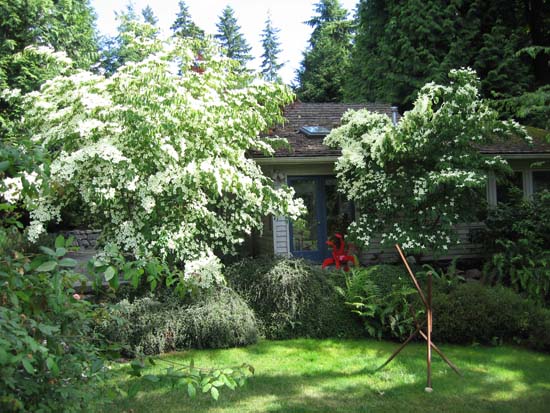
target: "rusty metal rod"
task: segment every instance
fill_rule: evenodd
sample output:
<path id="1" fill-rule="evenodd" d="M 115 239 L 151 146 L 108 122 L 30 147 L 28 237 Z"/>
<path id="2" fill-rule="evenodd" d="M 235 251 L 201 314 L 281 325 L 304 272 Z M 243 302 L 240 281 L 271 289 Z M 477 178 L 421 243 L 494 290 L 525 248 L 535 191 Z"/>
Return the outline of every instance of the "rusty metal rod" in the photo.
<path id="1" fill-rule="evenodd" d="M 431 270 L 428 274 L 427 287 L 428 291 L 427 321 L 427 385 L 426 390 L 431 391 L 432 387 L 432 378 L 431 376 L 432 372 L 431 365 L 432 359 L 432 355 L 431 351 L 432 349 L 431 345 L 432 343 L 431 339 L 432 327 L 432 310 L 431 306 L 432 302 L 432 275 Z"/>
<path id="2" fill-rule="evenodd" d="M 427 310 L 428 304 L 426 299 L 421 288 L 420 287 L 417 280 L 409 266 L 407 261 L 398 243 L 395 246 L 408 272 L 424 304 Z"/>
<path id="3" fill-rule="evenodd" d="M 396 350 L 394 352 L 386 361 L 386 362 L 376 369 L 377 371 L 380 370 L 390 363 L 406 346 L 416 335 L 419 331 L 419 328 L 412 333 L 400 347 Z"/>
<path id="4" fill-rule="evenodd" d="M 437 353 L 459 376 L 463 376 L 461 372 L 444 354 L 433 342 L 431 342 L 431 346 Z M 427 341 L 427 337 L 425 333 L 421 330 L 419 330 L 419 334 Z"/>

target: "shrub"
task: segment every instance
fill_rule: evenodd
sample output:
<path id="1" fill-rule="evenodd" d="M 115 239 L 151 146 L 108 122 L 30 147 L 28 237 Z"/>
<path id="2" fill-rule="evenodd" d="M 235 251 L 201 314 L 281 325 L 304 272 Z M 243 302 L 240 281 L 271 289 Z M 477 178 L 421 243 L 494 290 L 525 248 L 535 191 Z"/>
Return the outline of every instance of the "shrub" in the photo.
<path id="1" fill-rule="evenodd" d="M 256 342 L 258 337 L 257 323 L 253 312 L 241 298 L 232 290 L 226 287 L 220 287 L 215 290 L 203 293 L 193 299 L 188 298 L 184 299 L 172 293 L 159 294 L 138 298 L 131 302 L 125 299 L 109 310 L 113 319 L 100 325 L 100 329 L 109 339 L 124 345 L 130 355 L 143 354 L 157 354 L 169 351 L 193 348 L 222 348 L 247 345 Z"/>
<path id="2" fill-rule="evenodd" d="M 57 237 L 54 249 L 41 247 L 42 254 L 31 254 L 11 250 L 7 244 L 1 245 L 0 268 L 0 373 L 0 411 L 6 412 L 19 411 L 62 412 L 82 411 L 103 398 L 98 389 L 104 379 L 103 358 L 97 337 L 93 332 L 94 307 L 74 292 L 73 285 L 84 278 L 70 270 L 75 264 L 74 260 L 63 257 L 69 246 L 62 237 Z M 5 230 L 0 227 L 0 235 Z"/>
<path id="3" fill-rule="evenodd" d="M 532 200 L 513 205 L 499 204 L 498 208 L 491 210 L 486 222 L 487 228 L 485 239 L 486 250 L 492 253 L 492 257 L 483 270 L 492 281 L 509 286 L 533 299 L 543 302 L 550 302 L 550 193 L 546 191 L 535 195 Z"/>
<path id="4" fill-rule="evenodd" d="M 550 352 L 550 310 L 546 308 L 538 307 L 531 313 L 529 327 L 529 336 L 526 344 L 533 349 Z"/>
<path id="5" fill-rule="evenodd" d="M 509 289 L 501 286 L 494 287 L 486 286 L 478 282 L 470 282 L 456 286 L 454 290 L 447 294 L 435 292 L 433 297 L 434 319 L 434 325 L 433 329 L 434 339 L 449 342 L 463 344 L 476 342 L 488 344 L 514 340 L 519 341 L 524 339 L 528 336 L 533 311 L 536 307 L 532 301 L 523 299 L 520 295 Z"/>
<path id="6" fill-rule="evenodd" d="M 336 292 L 336 287 L 344 285 L 344 278 L 341 272 L 323 271 L 317 264 L 310 264 L 301 259 L 295 259 L 262 257 L 253 259 L 245 259 L 227 268 L 226 275 L 228 282 L 245 300 L 254 310 L 261 322 L 262 331 L 267 339 L 283 339 L 299 337 L 323 338 L 328 337 L 356 337 L 361 335 L 361 330 L 356 321 L 345 307 L 343 298 Z"/>

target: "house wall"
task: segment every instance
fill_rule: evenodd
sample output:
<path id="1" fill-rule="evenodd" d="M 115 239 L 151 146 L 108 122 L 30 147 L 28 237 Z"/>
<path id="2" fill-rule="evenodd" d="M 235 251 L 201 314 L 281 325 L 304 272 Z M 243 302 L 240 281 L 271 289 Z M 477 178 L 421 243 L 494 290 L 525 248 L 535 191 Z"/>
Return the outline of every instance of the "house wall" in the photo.
<path id="1" fill-rule="evenodd" d="M 334 175 L 334 159 L 321 159 L 313 162 L 303 159 L 293 159 L 287 162 L 279 162 L 275 159 L 270 160 L 268 164 L 261 164 L 262 169 L 266 175 L 273 178 L 277 186 L 285 184 L 289 176 L 328 175 Z M 289 227 L 289 220 L 285 217 L 267 217 L 264 223 L 264 231 L 256 236 L 254 242 L 254 251 L 259 254 L 270 254 L 290 256 Z M 450 260 L 454 258 L 479 258 L 483 253 L 482 246 L 477 241 L 479 232 L 483 229 L 483 223 L 464 223 L 457 226 L 457 233 L 460 243 L 450 248 L 447 254 L 436 258 L 440 260 Z M 516 171 L 522 171 L 525 196 L 529 197 L 532 193 L 532 170 L 550 170 L 550 159 L 534 158 L 532 159 L 509 159 L 510 166 Z M 358 254 L 361 263 L 366 264 L 397 261 L 399 257 L 393 249 L 382 250 L 378 241 L 374 240 L 369 247 Z M 487 191 L 487 198 L 490 205 L 496 205 L 496 180 L 490 176 L 488 180 Z M 424 256 L 424 260 L 434 260 L 434 256 Z"/>

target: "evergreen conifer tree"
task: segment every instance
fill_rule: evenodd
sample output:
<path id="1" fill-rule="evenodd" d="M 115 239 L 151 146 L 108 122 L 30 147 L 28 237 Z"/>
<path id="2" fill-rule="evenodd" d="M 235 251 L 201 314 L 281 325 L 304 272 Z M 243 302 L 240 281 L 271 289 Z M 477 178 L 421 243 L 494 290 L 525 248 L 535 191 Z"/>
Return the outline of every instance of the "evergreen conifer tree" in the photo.
<path id="1" fill-rule="evenodd" d="M 152 26 L 156 26 L 158 22 L 158 18 L 155 15 L 150 5 L 146 5 L 146 7 L 142 9 L 141 13 L 144 21 L 145 22 L 152 25 Z"/>
<path id="2" fill-rule="evenodd" d="M 262 32 L 262 42 L 263 50 L 261 72 L 268 81 L 281 81 L 278 72 L 284 64 L 278 62 L 278 56 L 281 51 L 280 46 L 280 42 L 278 36 L 280 29 L 273 27 L 271 16 L 269 12 L 265 22 L 265 26 Z"/>
<path id="3" fill-rule="evenodd" d="M 214 37 L 219 41 L 222 48 L 227 56 L 240 62 L 244 67 L 248 61 L 252 60 L 252 56 L 250 54 L 251 48 L 241 32 L 241 27 L 237 24 L 237 20 L 234 14 L 234 10 L 228 5 L 224 9 L 219 17 L 219 20 L 216 26 L 218 30 Z"/>
<path id="4" fill-rule="evenodd" d="M 194 23 L 191 16 L 187 5 L 184 0 L 180 0 L 178 4 L 179 10 L 175 20 L 170 29 L 171 29 L 175 36 L 182 37 L 191 37 L 200 39 L 204 38 L 205 34 L 203 30 Z"/>
<path id="5" fill-rule="evenodd" d="M 319 102 L 337 102 L 342 101 L 351 47 L 352 29 L 352 22 L 347 19 L 347 12 L 338 0 L 322 0 L 314 6 L 316 14 L 306 23 L 314 28 L 307 49 L 303 54 L 303 60 L 297 72 L 297 79 L 298 85 L 296 91 L 298 96 L 302 101 Z"/>

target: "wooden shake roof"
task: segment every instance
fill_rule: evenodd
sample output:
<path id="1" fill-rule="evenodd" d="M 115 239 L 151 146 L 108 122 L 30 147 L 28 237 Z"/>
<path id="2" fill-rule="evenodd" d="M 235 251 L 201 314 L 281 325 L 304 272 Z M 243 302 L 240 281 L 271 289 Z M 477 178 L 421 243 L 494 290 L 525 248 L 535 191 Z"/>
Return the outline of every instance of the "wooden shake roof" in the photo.
<path id="1" fill-rule="evenodd" d="M 377 103 L 349 104 L 345 103 L 306 103 L 297 101 L 284 108 L 285 124 L 277 126 L 270 131 L 269 135 L 285 138 L 290 146 L 276 150 L 274 157 L 308 157 L 339 156 L 341 152 L 337 149 L 330 148 L 323 144 L 323 136 L 308 136 L 299 129 L 305 126 L 321 126 L 330 130 L 340 126 L 341 117 L 348 109 L 357 110 L 365 108 L 372 111 L 392 116 L 391 104 Z M 529 133 L 533 138 L 533 145 L 528 144 L 519 138 L 503 139 L 490 145 L 480 146 L 480 152 L 487 154 L 513 154 L 517 155 L 550 154 L 550 143 L 547 138 L 548 132 L 534 128 L 527 128 Z M 254 150 L 250 155 L 255 158 L 265 158 L 266 156 Z"/>

